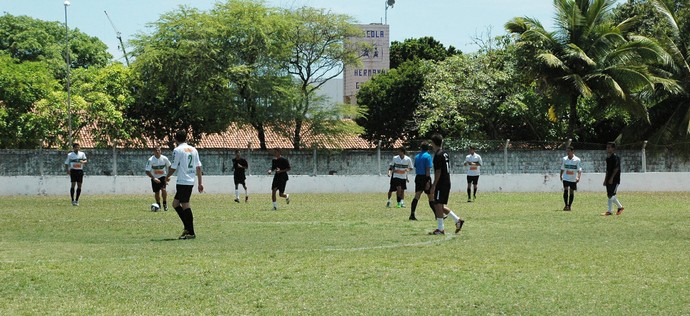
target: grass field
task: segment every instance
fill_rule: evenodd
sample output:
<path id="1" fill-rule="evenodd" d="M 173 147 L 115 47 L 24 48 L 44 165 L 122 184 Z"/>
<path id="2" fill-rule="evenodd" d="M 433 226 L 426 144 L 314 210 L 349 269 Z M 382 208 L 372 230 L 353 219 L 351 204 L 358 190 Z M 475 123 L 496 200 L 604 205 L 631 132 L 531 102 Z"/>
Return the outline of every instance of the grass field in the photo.
<path id="1" fill-rule="evenodd" d="M 175 240 L 183 228 L 174 210 L 154 213 L 147 210 L 153 196 L 82 196 L 79 207 L 72 207 L 65 197 L 4 197 L 0 209 L 0 250 L 2 265 L 0 276 L 0 311 L 4 315 L 64 314 L 159 315 L 239 315 L 244 314 L 381 315 L 406 314 L 482 315 L 493 314 L 570 315 L 690 315 L 690 193 L 619 193 L 626 210 L 622 216 L 599 217 L 606 207 L 605 193 L 578 193 L 571 213 L 562 211 L 561 193 L 481 193 L 476 203 L 465 203 L 464 193 L 453 193 L 450 206 L 467 221 L 460 235 L 427 236 L 436 226 L 424 197 L 414 222 L 408 221 L 410 198 L 406 209 L 385 208 L 385 194 L 293 194 L 290 206 L 281 202 L 278 212 L 272 212 L 269 195 L 253 195 L 249 204 L 231 202 L 233 197 L 194 193 L 192 200 L 197 238 L 193 240 Z M 448 218 L 446 228 L 452 232 L 453 222 Z"/>

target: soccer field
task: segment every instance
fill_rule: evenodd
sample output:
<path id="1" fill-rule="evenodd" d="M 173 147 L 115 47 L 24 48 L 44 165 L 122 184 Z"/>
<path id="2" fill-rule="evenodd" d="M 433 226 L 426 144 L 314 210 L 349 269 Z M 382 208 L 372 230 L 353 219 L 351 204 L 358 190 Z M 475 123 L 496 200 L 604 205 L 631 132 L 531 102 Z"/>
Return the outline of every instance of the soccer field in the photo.
<path id="1" fill-rule="evenodd" d="M 677 315 L 690 313 L 690 193 L 618 193 L 626 211 L 620 216 L 599 217 L 606 208 L 606 193 L 577 193 L 572 212 L 563 212 L 561 193 L 479 193 L 476 203 L 465 203 L 465 193 L 454 192 L 449 206 L 467 221 L 459 235 L 428 236 L 436 225 L 424 196 L 417 211 L 418 222 L 408 221 L 411 196 L 406 197 L 407 208 L 385 208 L 385 194 L 293 194 L 289 206 L 279 199 L 279 211 L 271 211 L 270 195 L 252 195 L 249 203 L 234 203 L 229 195 L 192 194 L 196 240 L 176 240 L 183 227 L 175 211 L 149 212 L 152 196 L 82 196 L 79 207 L 71 207 L 68 196 L 4 197 L 1 206 L 0 252 L 2 256 L 0 311 L 5 315 L 64 314 L 196 315 L 287 314 L 334 315 L 442 314 L 447 315 L 527 314 L 538 315 Z M 452 233 L 453 221 L 446 219 L 446 229 Z"/>

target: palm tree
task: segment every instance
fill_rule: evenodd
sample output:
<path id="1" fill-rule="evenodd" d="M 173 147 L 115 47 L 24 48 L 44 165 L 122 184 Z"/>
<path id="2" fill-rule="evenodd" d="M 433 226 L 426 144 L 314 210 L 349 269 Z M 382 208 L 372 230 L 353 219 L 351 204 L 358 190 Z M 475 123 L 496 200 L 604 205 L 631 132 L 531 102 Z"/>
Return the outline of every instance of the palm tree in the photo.
<path id="1" fill-rule="evenodd" d="M 587 99 L 593 100 L 595 105 L 594 112 L 610 106 L 616 106 L 638 117 L 647 118 L 647 109 L 638 97 L 640 93 L 654 89 L 655 83 L 664 86 L 672 85 L 672 82 L 656 76 L 649 69 L 649 64 L 670 63 L 670 57 L 653 41 L 641 36 L 632 36 L 625 33 L 632 21 L 627 20 L 615 26 L 608 17 L 615 0 L 554 0 L 556 32 L 547 32 L 538 20 L 525 17 L 516 17 L 505 25 L 506 29 L 517 37 L 517 44 L 521 52 L 525 54 L 526 67 L 536 78 L 541 85 L 560 105 L 566 107 L 568 115 L 568 135 L 574 139 L 579 129 L 578 103 Z"/>
<path id="2" fill-rule="evenodd" d="M 680 139 L 687 139 L 690 134 L 690 66 L 687 62 L 690 58 L 690 52 L 688 46 L 690 42 L 690 36 L 687 32 L 689 25 L 687 19 L 690 12 L 687 1 L 669 0 L 650 0 L 649 2 L 662 17 L 663 21 L 653 20 L 658 27 L 653 31 L 653 36 L 672 59 L 672 64 L 659 70 L 659 73 L 664 73 L 680 85 L 676 91 L 657 90 L 650 98 L 652 105 L 650 112 L 651 124 L 646 122 L 634 122 L 628 129 L 632 137 L 647 139 L 654 144 L 669 144 Z M 677 6 L 685 2 L 684 6 Z"/>

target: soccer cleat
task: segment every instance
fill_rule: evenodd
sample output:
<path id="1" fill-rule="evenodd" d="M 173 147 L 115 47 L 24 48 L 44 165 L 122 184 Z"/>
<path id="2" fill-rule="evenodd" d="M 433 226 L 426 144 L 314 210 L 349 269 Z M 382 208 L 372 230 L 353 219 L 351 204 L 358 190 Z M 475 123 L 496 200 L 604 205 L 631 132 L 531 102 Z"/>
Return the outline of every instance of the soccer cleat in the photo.
<path id="1" fill-rule="evenodd" d="M 624 210 L 624 209 L 622 206 L 620 209 L 619 207 L 616 213 L 616 215 L 621 215 Z"/>
<path id="2" fill-rule="evenodd" d="M 608 212 L 601 213 L 601 216 L 608 216 L 612 215 L 612 213 L 607 211 Z"/>
<path id="3" fill-rule="evenodd" d="M 74 201 L 74 205 L 73 203 L 74 206 L 79 206 L 79 202 L 78 201 Z"/>
<path id="4" fill-rule="evenodd" d="M 412 216 L 411 217 L 410 215 L 409 220 L 413 221 L 417 221 L 416 217 Z"/>
<path id="5" fill-rule="evenodd" d="M 247 196 L 245 196 L 245 203 L 249 203 L 248 202 L 249 197 Z"/>
<path id="6" fill-rule="evenodd" d="M 180 235 L 178 239 L 182 240 L 189 239 L 194 239 L 195 237 L 195 235 L 189 233 L 189 231 L 185 230 L 184 229 L 181 235 Z"/>
<path id="7" fill-rule="evenodd" d="M 240 203 L 240 202 L 239 198 L 235 198 L 234 201 L 234 202 L 239 203 Z"/>
<path id="8" fill-rule="evenodd" d="M 468 198 L 467 202 L 469 203 L 473 201 L 472 200 Z"/>
<path id="9" fill-rule="evenodd" d="M 288 193 L 286 196 L 286 203 L 289 204 L 290 204 L 290 197 Z"/>
<path id="10" fill-rule="evenodd" d="M 72 206 L 76 206 L 76 201 L 73 201 L 71 202 Z"/>
<path id="11" fill-rule="evenodd" d="M 465 221 L 461 219 L 456 223 L 456 227 L 455 234 L 457 234 L 462 229 L 464 222 Z"/>
<path id="12" fill-rule="evenodd" d="M 571 211 L 571 207 L 569 206 L 565 206 L 563 210 L 564 211 Z"/>
<path id="13" fill-rule="evenodd" d="M 164 211 L 168 211 L 168 207 L 167 204 L 164 204 L 163 207 Z"/>
<path id="14" fill-rule="evenodd" d="M 386 206 L 387 208 L 391 208 L 390 207 L 391 202 L 389 201 L 387 201 Z"/>
<path id="15" fill-rule="evenodd" d="M 401 208 L 402 207 L 400 203 L 397 203 L 396 208 Z"/>
<path id="16" fill-rule="evenodd" d="M 277 207 L 274 206 L 273 209 L 273 211 L 277 211 Z"/>
<path id="17" fill-rule="evenodd" d="M 181 240 L 184 240 L 195 239 L 196 236 L 193 234 L 187 234 L 185 235 L 180 237 Z"/>
<path id="18" fill-rule="evenodd" d="M 429 232 L 429 235 L 445 235 L 445 232 L 446 231 L 437 229 L 432 232 Z"/>

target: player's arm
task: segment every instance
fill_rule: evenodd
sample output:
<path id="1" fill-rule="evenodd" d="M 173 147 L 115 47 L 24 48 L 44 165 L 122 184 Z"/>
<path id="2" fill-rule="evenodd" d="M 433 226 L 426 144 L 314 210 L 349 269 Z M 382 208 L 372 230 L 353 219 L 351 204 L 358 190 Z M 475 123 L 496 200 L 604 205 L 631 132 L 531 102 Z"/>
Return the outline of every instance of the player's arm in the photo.
<path id="1" fill-rule="evenodd" d="M 198 190 L 201 194 L 204 190 L 204 188 L 202 180 L 202 174 L 203 176 L 202 168 L 201 166 L 197 166 L 196 169 L 197 178 L 198 182 Z"/>
<path id="2" fill-rule="evenodd" d="M 477 162 L 475 163 L 480 166 L 483 164 L 482 158 L 480 157 L 479 157 Z"/>

